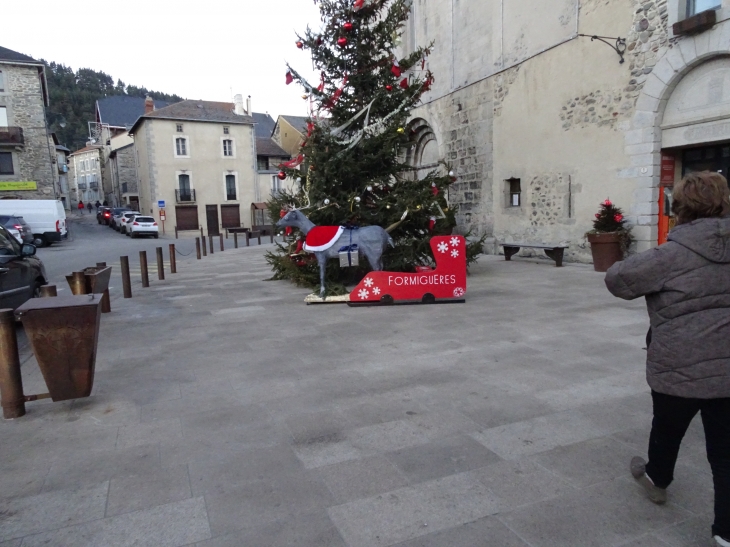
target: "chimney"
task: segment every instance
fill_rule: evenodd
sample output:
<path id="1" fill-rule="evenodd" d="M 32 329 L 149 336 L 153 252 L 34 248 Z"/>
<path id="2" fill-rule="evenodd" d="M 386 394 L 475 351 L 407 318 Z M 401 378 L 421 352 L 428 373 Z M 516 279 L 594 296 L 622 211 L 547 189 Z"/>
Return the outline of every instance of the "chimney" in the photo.
<path id="1" fill-rule="evenodd" d="M 246 110 L 248 115 L 250 116 L 252 115 L 251 104 L 251 97 L 250 94 L 247 98 L 246 103 Z"/>
<path id="2" fill-rule="evenodd" d="M 154 102 L 152 98 L 150 96 L 146 96 L 145 101 L 145 109 L 144 113 L 147 114 L 155 110 Z"/>
<path id="3" fill-rule="evenodd" d="M 243 100 L 243 96 L 240 94 L 236 94 L 234 97 L 234 113 L 238 115 L 245 115 L 246 113 L 244 110 Z"/>

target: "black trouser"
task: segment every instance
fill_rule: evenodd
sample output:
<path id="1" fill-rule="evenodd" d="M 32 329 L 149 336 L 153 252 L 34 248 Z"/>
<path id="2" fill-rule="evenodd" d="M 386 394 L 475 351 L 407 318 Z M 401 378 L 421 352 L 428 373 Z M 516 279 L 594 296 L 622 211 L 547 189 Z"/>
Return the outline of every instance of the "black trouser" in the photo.
<path id="1" fill-rule="evenodd" d="M 673 480 L 673 473 L 681 442 L 693 418 L 700 411 L 705 432 L 707 456 L 713 475 L 715 498 L 715 520 L 712 530 L 713 535 L 730 538 L 730 398 L 710 399 L 701 399 L 685 398 L 652 392 L 654 414 L 648 452 L 649 460 L 646 467 L 646 473 L 658 488 L 667 488 Z"/>

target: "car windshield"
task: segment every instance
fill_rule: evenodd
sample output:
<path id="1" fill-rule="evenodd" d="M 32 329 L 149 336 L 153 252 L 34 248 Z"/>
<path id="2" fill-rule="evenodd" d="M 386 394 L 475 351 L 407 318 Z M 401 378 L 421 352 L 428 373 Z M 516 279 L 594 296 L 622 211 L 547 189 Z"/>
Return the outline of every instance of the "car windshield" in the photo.
<path id="1" fill-rule="evenodd" d="M 140 222 L 149 223 L 154 222 L 154 219 L 151 217 L 147 217 L 139 216 L 134 219 L 136 222 Z"/>
<path id="2" fill-rule="evenodd" d="M 116 216 L 122 214 L 123 212 L 128 210 L 129 209 L 121 208 L 115 208 L 113 209 L 112 210 L 114 215 Z"/>

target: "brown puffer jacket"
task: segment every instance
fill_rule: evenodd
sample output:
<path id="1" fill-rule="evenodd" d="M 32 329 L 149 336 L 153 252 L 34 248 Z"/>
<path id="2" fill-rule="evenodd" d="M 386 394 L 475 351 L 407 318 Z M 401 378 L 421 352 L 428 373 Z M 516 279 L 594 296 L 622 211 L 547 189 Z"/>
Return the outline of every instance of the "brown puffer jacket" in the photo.
<path id="1" fill-rule="evenodd" d="M 661 393 L 689 398 L 719 398 L 730 397 L 730 217 L 701 219 L 676 227 L 670 232 L 667 243 L 614 264 L 607 272 L 605 282 L 610 292 L 616 296 L 629 300 L 642 296 L 646 297 L 652 332 L 652 338 L 647 357 L 647 380 L 652 389 Z"/>

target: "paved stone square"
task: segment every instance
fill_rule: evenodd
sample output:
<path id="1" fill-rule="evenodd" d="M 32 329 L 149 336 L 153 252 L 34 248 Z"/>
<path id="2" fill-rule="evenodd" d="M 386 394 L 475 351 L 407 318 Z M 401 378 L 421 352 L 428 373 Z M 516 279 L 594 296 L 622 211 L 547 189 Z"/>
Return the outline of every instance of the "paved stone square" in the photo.
<path id="1" fill-rule="evenodd" d="M 605 291 L 603 276 L 580 264 L 556 269 L 551 261 L 484 256 L 471 271 L 466 304 L 355 309 L 344 305 L 304 306 L 306 290 L 271 280 L 261 247 L 218 252 L 198 262 L 193 256 L 178 259 L 178 274 L 170 275 L 146 289 L 135 283 L 133 299 L 112 298 L 113 314 L 103 315 L 93 396 L 66 403 L 30 402 L 26 418 L 0 424 L 0 546 L 301 547 L 470 547 L 711 546 L 712 483 L 699 421 L 694 422 L 682 449 L 669 504 L 660 508 L 647 501 L 627 471 L 631 455 L 645 454 L 652 406 L 644 375 L 644 338 L 648 323 L 643 301 L 622 302 Z M 27 394 L 45 391 L 35 360 L 26 354 L 22 370 Z"/>

